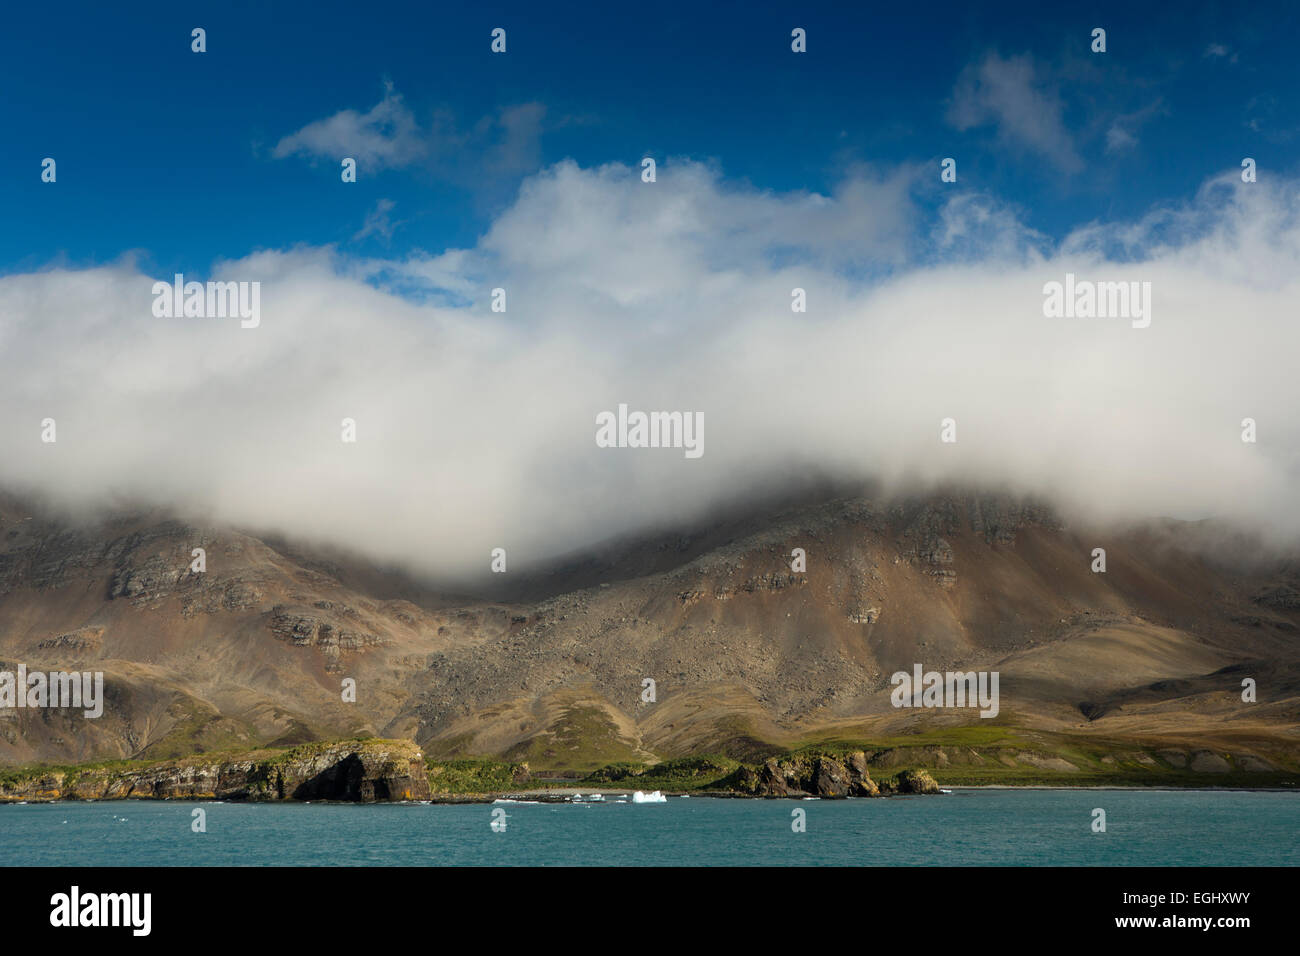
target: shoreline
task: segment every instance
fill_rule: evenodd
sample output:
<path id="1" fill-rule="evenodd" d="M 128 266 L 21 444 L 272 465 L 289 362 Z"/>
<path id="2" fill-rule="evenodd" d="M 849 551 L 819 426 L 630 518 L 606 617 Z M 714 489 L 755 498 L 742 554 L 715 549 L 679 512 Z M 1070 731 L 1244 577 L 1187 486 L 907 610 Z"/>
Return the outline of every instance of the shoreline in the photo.
<path id="1" fill-rule="evenodd" d="M 579 779 L 488 758 L 430 759 L 412 740 L 362 739 L 306 744 L 286 749 L 218 753 L 145 762 L 125 760 L 78 765 L 0 768 L 0 804 L 138 799 L 240 802 L 441 803 L 489 803 L 499 799 L 570 803 L 574 795 L 599 793 L 619 799 L 638 791 L 660 792 L 674 799 L 689 796 L 730 799 L 873 798 L 989 790 L 1297 792 L 1294 767 L 1259 775 L 1194 773 L 1189 771 L 1090 773 L 1075 777 L 1051 771 L 974 771 L 965 767 L 926 770 L 921 752 L 871 751 L 871 757 L 891 756 L 887 766 L 874 765 L 866 750 L 840 747 L 794 751 L 747 764 L 727 757 L 681 757 L 651 765 L 608 764 Z"/>
<path id="2" fill-rule="evenodd" d="M 135 794 L 118 797 L 83 798 L 75 796 L 16 800 L 0 798 L 0 807 L 32 805 L 114 803 L 201 803 L 308 806 L 314 804 L 346 806 L 490 805 L 499 801 L 520 804 L 574 804 L 572 796 L 599 794 L 607 798 L 601 801 L 577 800 L 576 805 L 618 804 L 617 797 L 631 797 L 635 790 L 603 789 L 553 788 L 555 789 L 466 794 L 439 794 L 426 799 L 411 799 L 368 801 L 320 799 L 252 799 L 219 797 L 208 795 L 158 797 Z M 1298 789 L 1276 787 L 1202 786 L 1196 787 L 1112 785 L 1085 786 L 988 784 L 943 786 L 939 795 L 949 795 L 962 791 L 1099 791 L 1173 793 L 1300 793 Z M 721 791 L 661 791 L 668 798 L 774 801 L 874 801 L 881 798 L 853 796 L 779 795 Z M 921 796 L 921 794 L 895 794 L 894 796 Z"/>

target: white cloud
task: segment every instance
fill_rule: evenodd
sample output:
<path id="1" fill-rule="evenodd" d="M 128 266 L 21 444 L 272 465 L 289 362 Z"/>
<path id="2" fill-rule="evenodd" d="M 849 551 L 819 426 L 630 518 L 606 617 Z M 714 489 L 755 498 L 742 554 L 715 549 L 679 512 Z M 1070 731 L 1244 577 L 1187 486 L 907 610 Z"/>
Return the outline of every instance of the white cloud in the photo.
<path id="1" fill-rule="evenodd" d="M 1107 143 L 1106 147 L 1108 152 L 1118 152 L 1127 150 L 1136 146 L 1138 141 L 1134 135 L 1119 124 L 1112 124 L 1107 131 Z"/>
<path id="2" fill-rule="evenodd" d="M 1122 152 L 1133 149 L 1139 144 L 1137 133 L 1144 125 L 1156 116 L 1168 113 L 1162 98 L 1157 98 L 1155 101 L 1141 108 L 1128 113 L 1118 115 L 1107 128 L 1106 139 L 1106 150 L 1111 153 Z"/>
<path id="3" fill-rule="evenodd" d="M 367 216 L 361 229 L 351 237 L 356 241 L 373 235 L 381 238 L 386 241 L 391 240 L 394 231 L 401 223 L 394 223 L 390 215 L 396 204 L 391 199 L 381 198 L 376 202 L 375 206 Z"/>
<path id="4" fill-rule="evenodd" d="M 346 157 L 353 157 L 360 164 L 376 168 L 402 166 L 417 160 L 427 152 L 428 146 L 411 112 L 391 84 L 386 84 L 384 97 L 364 115 L 348 108 L 322 120 L 315 121 L 279 141 L 272 154 L 276 159 L 296 155 L 339 161 Z"/>
<path id="5" fill-rule="evenodd" d="M 213 277 L 262 281 L 262 326 L 242 330 L 237 320 L 153 318 L 149 277 L 130 264 L 86 270 L 58 269 L 0 279 L 0 486 L 43 491 L 61 505 L 94 508 L 126 497 L 350 548 L 442 576 L 485 572 L 491 547 L 507 547 L 513 569 L 627 531 L 706 516 L 713 508 L 806 472 L 879 478 L 908 491 L 947 480 L 1040 492 L 1098 517 L 1212 513 L 1290 536 L 1300 531 L 1300 379 L 1292 369 L 1300 337 L 1300 190 L 1278 177 L 1246 187 L 1223 176 L 1182 207 L 1155 210 L 1139 223 L 1096 223 L 1053 249 L 988 196 L 969 198 L 926 220 L 910 200 L 913 173 L 859 173 L 830 195 L 761 192 L 729 183 L 708 166 L 665 162 L 651 185 L 633 167 L 560 164 L 532 178 L 474 248 L 386 261 L 349 259 L 328 248 L 265 252 L 217 267 Z M 1152 282 L 1155 317 L 1143 331 L 1122 320 L 1044 319 L 1042 285 L 1065 275 Z M 598 449 L 594 416 L 623 402 L 637 408 L 704 412 L 705 456 L 695 461 L 669 450 Z M 1242 444 L 1238 424 L 1246 416 L 1259 421 L 1259 444 Z M 957 418 L 959 443 L 939 443 L 940 419 Z M 58 444 L 39 442 L 42 418 L 58 419 Z M 491 288 L 507 289 L 508 312 L 489 311 Z M 790 312 L 793 287 L 807 289 L 809 312 Z M 340 442 L 342 418 L 357 419 L 358 443 Z"/>
<path id="6" fill-rule="evenodd" d="M 548 125 L 545 105 L 533 102 L 504 107 L 461 130 L 455 116 L 445 109 L 432 113 L 427 126 L 421 124 L 391 83 L 386 83 L 383 99 L 364 114 L 347 109 L 313 122 L 280 140 L 271 155 L 278 159 L 297 155 L 315 159 L 340 161 L 346 155 L 373 169 L 405 167 L 420 164 L 453 181 L 481 187 L 504 180 L 515 180 L 540 166 L 541 138 Z"/>
<path id="7" fill-rule="evenodd" d="M 1066 172 L 1077 172 L 1083 164 L 1064 121 L 1064 106 L 1057 90 L 1041 73 L 1031 56 L 1023 55 L 1004 58 L 992 51 L 978 63 L 969 65 L 958 77 L 948 111 L 948 122 L 961 131 L 992 124 L 996 125 L 999 137 L 1005 146 L 1025 150 L 1044 157 Z"/>

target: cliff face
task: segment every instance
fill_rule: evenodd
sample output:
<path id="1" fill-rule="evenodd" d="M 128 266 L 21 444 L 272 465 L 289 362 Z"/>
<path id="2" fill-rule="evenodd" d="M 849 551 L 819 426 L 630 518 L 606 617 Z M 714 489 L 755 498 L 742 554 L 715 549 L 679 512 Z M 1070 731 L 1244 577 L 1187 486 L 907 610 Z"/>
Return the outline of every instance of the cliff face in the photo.
<path id="1" fill-rule="evenodd" d="M 49 769 L 0 779 L 0 802 L 59 800 L 142 799 L 313 800 L 368 802 L 429 799 L 430 792 L 423 755 L 418 746 L 408 741 L 357 741 L 323 745 L 309 745 L 278 754 L 256 753 L 228 759 L 193 758 L 143 767 L 107 766 Z"/>

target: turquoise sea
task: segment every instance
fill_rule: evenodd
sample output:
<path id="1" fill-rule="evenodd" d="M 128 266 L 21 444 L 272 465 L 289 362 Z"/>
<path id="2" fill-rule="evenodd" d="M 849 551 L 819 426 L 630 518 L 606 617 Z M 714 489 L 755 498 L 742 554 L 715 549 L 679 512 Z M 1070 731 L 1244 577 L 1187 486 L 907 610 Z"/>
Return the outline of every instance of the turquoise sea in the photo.
<path id="1" fill-rule="evenodd" d="M 659 804 L 542 804 L 379 805 L 210 803 L 137 801 L 0 806 L 0 859 L 7 866 L 412 865 L 870 865 L 1060 865 L 1113 866 L 1300 865 L 1300 793 L 1219 791 L 1021 790 L 958 789 L 941 796 L 836 801 L 673 798 Z M 1106 833 L 1093 833 L 1094 807 L 1106 810 Z M 192 832 L 193 810 L 206 814 L 206 833 Z M 792 830 L 797 810 L 804 811 L 805 833 Z M 506 828 L 497 832 L 491 825 L 504 809 Z"/>

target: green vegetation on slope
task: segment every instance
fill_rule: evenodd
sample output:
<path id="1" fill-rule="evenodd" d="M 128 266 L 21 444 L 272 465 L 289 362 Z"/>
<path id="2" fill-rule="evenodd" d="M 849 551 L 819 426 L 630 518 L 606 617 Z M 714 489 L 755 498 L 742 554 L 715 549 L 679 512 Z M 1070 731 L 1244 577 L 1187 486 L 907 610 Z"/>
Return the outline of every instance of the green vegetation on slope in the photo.
<path id="1" fill-rule="evenodd" d="M 742 765 L 738 760 L 722 755 L 678 758 L 655 764 L 628 762 L 612 764 L 595 771 L 583 779 L 582 783 L 589 786 L 598 785 L 620 788 L 632 788 L 644 790 L 664 790 L 683 791 L 709 789 L 718 786 L 719 782 L 735 773 Z"/>
<path id="2" fill-rule="evenodd" d="M 638 755 L 635 746 L 622 736 L 607 712 L 599 708 L 575 705 L 565 708 L 559 718 L 546 730 L 507 750 L 502 756 L 507 761 L 525 763 L 551 771 L 588 771 L 614 762 L 625 761 Z"/>
<path id="3" fill-rule="evenodd" d="M 528 780 L 528 765 L 524 763 L 510 763 L 488 759 L 466 758 L 434 763 L 426 762 L 426 769 L 431 791 L 436 795 L 470 795 L 503 792 L 517 787 Z"/>

